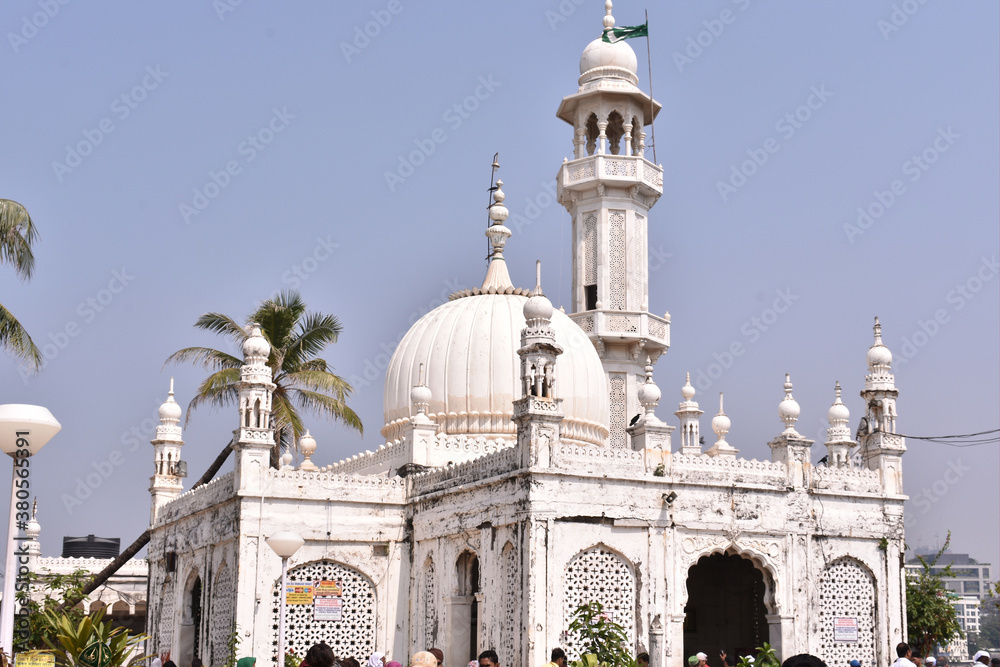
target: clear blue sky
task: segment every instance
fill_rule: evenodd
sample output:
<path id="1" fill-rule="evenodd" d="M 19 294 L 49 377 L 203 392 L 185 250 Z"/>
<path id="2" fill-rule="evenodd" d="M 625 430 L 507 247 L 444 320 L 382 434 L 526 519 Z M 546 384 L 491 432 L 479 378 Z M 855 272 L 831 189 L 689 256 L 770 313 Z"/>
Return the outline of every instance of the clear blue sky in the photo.
<path id="1" fill-rule="evenodd" d="M 191 326 L 201 313 L 215 310 L 241 318 L 276 290 L 297 287 L 312 308 L 339 316 L 345 334 L 325 355 L 339 373 L 356 381 L 352 403 L 366 424 L 364 439 L 335 425 L 311 422 L 321 465 L 381 444 L 383 374 L 389 355 L 412 321 L 455 289 L 478 285 L 484 276 L 484 210 L 491 158 L 498 150 L 515 232 L 506 252 L 515 284 L 531 286 L 535 259 L 543 260 L 546 292 L 568 306 L 570 256 L 568 216 L 546 193 L 572 143 L 572 130 L 554 116 L 561 97 L 576 92 L 579 54 L 599 33 L 604 3 L 556 0 L 495 3 L 305 2 L 90 3 L 22 0 L 0 6 L 0 57 L 8 100 L 3 109 L 2 195 L 27 205 L 40 231 L 35 279 L 22 285 L 8 268 L 0 269 L 2 299 L 52 357 L 40 376 L 23 380 L 17 364 L 3 357 L 0 401 L 45 404 L 65 427 L 36 459 L 31 489 L 39 496 L 45 555 L 58 555 L 62 535 L 95 533 L 129 542 L 147 526 L 153 416 L 173 374 L 184 406 L 204 372 L 162 365 L 181 346 L 220 344 Z M 650 216 L 651 310 L 672 315 L 672 346 L 654 375 L 664 395 L 658 414 L 672 423 L 685 370 L 698 379 L 706 434 L 719 390 L 734 425 L 728 439 L 748 457 L 769 457 L 766 442 L 783 428 L 776 417 L 785 372 L 791 372 L 802 414 L 798 430 L 817 440 L 812 459 L 819 459 L 833 384 L 839 379 L 856 425 L 873 316 L 879 315 L 897 363 L 899 430 L 914 436 L 965 433 L 998 427 L 998 219 L 998 6 L 996 2 L 652 2 L 653 92 L 664 107 L 656 125 L 657 159 L 664 167 L 664 194 Z M 960 449 L 910 441 L 904 464 L 910 545 L 931 545 L 953 529 L 953 547 L 982 560 L 1000 561 L 997 446 Z M 197 411 L 184 435 L 192 482 L 229 439 L 235 413 Z M 614 10 L 620 26 L 643 22 L 643 5 L 620 1 Z M 635 42 L 643 88 L 648 90 L 645 41 Z M 781 293 L 791 305 L 776 318 L 767 312 Z M 724 352 L 736 341 L 746 350 L 729 364 Z M 86 488 L 87 475 L 102 475 L 95 489 Z"/>

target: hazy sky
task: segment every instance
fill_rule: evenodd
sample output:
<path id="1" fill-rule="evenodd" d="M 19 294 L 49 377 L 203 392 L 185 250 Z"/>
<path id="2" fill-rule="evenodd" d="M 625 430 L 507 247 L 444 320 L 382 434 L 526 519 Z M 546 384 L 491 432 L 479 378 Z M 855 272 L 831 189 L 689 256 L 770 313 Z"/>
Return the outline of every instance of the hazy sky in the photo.
<path id="1" fill-rule="evenodd" d="M 23 202 L 40 230 L 35 278 L 25 285 L 1 267 L 2 299 L 48 354 L 47 367 L 35 378 L 4 356 L 0 402 L 45 404 L 64 427 L 34 461 L 31 491 L 39 497 L 44 555 L 59 555 L 62 535 L 119 536 L 126 545 L 146 527 L 155 412 L 175 375 L 177 398 L 185 407 L 204 371 L 186 366 L 162 368 L 167 355 L 182 347 L 223 343 L 191 327 L 201 313 L 217 310 L 241 319 L 276 290 L 298 288 L 311 308 L 340 317 L 345 333 L 323 356 L 356 387 L 351 403 L 365 422 L 364 438 L 333 425 L 311 420 L 320 465 L 381 444 L 383 377 L 388 358 L 412 322 L 456 290 L 481 284 L 485 269 L 485 209 L 492 157 L 498 150 L 514 234 L 505 251 L 515 284 L 532 286 L 534 260 L 542 259 L 546 294 L 569 307 L 570 220 L 550 194 L 559 165 L 572 151 L 572 129 L 554 116 L 561 97 L 577 91 L 579 53 L 600 33 L 603 3 L 556 0 L 490 3 L 208 1 L 172 3 L 18 1 L 0 5 L 5 94 L 0 196 Z M 875 314 L 895 357 L 900 432 L 910 435 L 960 434 L 998 428 L 999 308 L 998 11 L 997 2 L 767 2 L 650 2 L 653 93 L 663 106 L 654 130 L 665 192 L 650 216 L 650 309 L 672 314 L 672 347 L 656 366 L 661 418 L 673 423 L 685 370 L 696 380 L 707 440 L 719 390 L 733 423 L 728 439 L 746 457 L 769 458 L 766 442 L 784 429 L 776 414 L 785 373 L 790 371 L 802 412 L 798 430 L 815 440 L 813 461 L 824 455 L 825 417 L 839 379 L 855 426 Z M 910 440 L 904 460 L 908 543 L 931 546 L 952 529 L 954 549 L 1000 565 L 1000 461 L 996 445 L 960 449 Z M 200 409 L 183 433 L 192 484 L 230 438 L 236 412 Z M 620 26 L 643 22 L 643 5 L 619 1 L 614 12 Z M 634 40 L 642 89 L 649 90 L 645 40 Z M 744 354 L 725 356 L 737 341 Z"/>

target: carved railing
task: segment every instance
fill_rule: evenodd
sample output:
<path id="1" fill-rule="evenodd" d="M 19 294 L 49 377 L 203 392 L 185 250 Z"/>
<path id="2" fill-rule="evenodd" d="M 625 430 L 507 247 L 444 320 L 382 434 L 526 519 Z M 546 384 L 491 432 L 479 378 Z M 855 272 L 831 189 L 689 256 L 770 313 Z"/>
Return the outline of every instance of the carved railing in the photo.
<path id="1" fill-rule="evenodd" d="M 671 456 L 671 470 L 674 480 L 684 480 L 732 483 L 737 482 L 781 486 L 786 484 L 787 471 L 783 463 L 741 458 L 730 456 L 710 456 L 706 454 L 690 455 L 677 453 Z"/>
<path id="2" fill-rule="evenodd" d="M 842 467 L 838 468 L 819 466 L 813 466 L 812 471 L 812 488 L 834 491 L 841 491 L 851 493 L 880 493 L 882 489 L 880 477 L 878 471 L 865 468 Z"/>
<path id="3" fill-rule="evenodd" d="M 493 477 L 513 471 L 519 468 L 518 453 L 516 447 L 510 446 L 499 451 L 465 462 L 411 475 L 408 479 L 412 494 L 418 495 L 446 488 L 456 487 L 460 485 Z"/>

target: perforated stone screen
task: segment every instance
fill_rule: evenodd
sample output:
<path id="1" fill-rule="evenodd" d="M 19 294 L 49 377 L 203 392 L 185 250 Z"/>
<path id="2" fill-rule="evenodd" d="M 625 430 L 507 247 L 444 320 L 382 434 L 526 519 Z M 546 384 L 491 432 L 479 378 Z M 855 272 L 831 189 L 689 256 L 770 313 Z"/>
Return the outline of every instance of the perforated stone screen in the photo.
<path id="1" fill-rule="evenodd" d="M 609 216 L 610 223 L 609 234 L 610 303 L 605 306 L 610 309 L 624 310 L 626 306 L 626 261 L 625 214 L 621 211 L 612 211 Z"/>
<path id="2" fill-rule="evenodd" d="M 228 645 L 230 637 L 234 629 L 234 600 L 235 590 L 232 569 L 224 562 L 217 571 L 212 590 L 209 641 L 210 655 L 208 664 L 215 665 L 223 664 L 228 657 Z"/>
<path id="3" fill-rule="evenodd" d="M 820 657 L 829 665 L 846 665 L 850 660 L 857 659 L 865 667 L 875 664 L 875 649 L 874 642 L 876 615 L 875 588 L 873 578 L 865 567 L 852 558 L 841 558 L 829 564 L 823 574 L 819 585 L 820 609 Z M 836 641 L 835 626 L 838 619 L 855 619 L 857 624 L 857 641 Z"/>
<path id="4" fill-rule="evenodd" d="M 168 652 L 172 650 L 174 618 L 174 585 L 172 580 L 169 579 L 164 583 L 161 595 L 159 622 L 159 635 L 157 639 L 158 653 Z"/>
<path id="5" fill-rule="evenodd" d="M 425 566 L 423 591 L 421 597 L 424 619 L 424 630 L 425 642 L 427 646 L 432 646 L 436 644 L 437 640 L 437 626 L 436 611 L 437 607 L 435 597 L 435 568 L 433 560 L 428 559 Z"/>
<path id="6" fill-rule="evenodd" d="M 291 651 L 301 658 L 313 644 L 323 641 L 332 647 L 336 657 L 352 657 L 361 661 L 375 651 L 375 633 L 376 603 L 374 587 L 361 573 L 347 566 L 333 562 L 326 561 L 305 564 L 288 570 L 288 582 L 311 581 L 340 581 L 343 589 L 342 619 L 338 620 L 314 620 L 314 606 L 310 604 L 286 605 L 286 650 Z M 274 585 L 272 595 L 272 617 L 275 636 L 272 645 L 272 663 L 277 651 L 277 642 L 280 578 Z"/>
<path id="7" fill-rule="evenodd" d="M 508 542 L 502 552 L 502 559 L 504 583 L 504 603 L 502 611 L 501 645 L 505 647 L 505 652 L 512 658 L 520 657 L 519 648 L 521 611 L 523 607 L 523 587 L 521 581 L 519 564 L 516 551 L 512 544 Z"/>
<path id="8" fill-rule="evenodd" d="M 568 628 L 574 611 L 579 605 L 596 601 L 603 605 L 604 612 L 610 614 L 611 620 L 624 628 L 631 646 L 635 645 L 636 582 L 632 567 L 616 554 L 604 548 L 594 548 L 581 553 L 574 557 L 566 567 L 564 576 L 565 592 L 564 627 Z M 567 650 L 572 659 L 579 659 L 580 639 L 570 632 L 567 636 Z"/>

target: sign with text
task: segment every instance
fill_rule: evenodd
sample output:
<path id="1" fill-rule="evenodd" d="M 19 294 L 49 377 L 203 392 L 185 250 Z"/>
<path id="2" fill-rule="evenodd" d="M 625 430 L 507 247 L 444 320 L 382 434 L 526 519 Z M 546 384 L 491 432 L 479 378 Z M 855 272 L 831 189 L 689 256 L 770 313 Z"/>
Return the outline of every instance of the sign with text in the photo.
<path id="1" fill-rule="evenodd" d="M 859 637 L 857 619 L 849 617 L 834 618 L 834 642 L 847 642 L 858 643 Z"/>
<path id="2" fill-rule="evenodd" d="M 338 597 L 324 597 L 322 598 L 317 598 L 314 603 L 314 620 L 319 621 L 338 621 L 342 620 L 342 598 Z"/>
<path id="3" fill-rule="evenodd" d="M 293 605 L 312 604 L 314 597 L 314 584 L 311 582 L 288 582 L 286 586 L 286 604 Z"/>
<path id="4" fill-rule="evenodd" d="M 343 590 L 342 581 L 330 581 L 323 580 L 315 582 L 314 594 L 318 597 L 343 597 Z"/>
<path id="5" fill-rule="evenodd" d="M 54 667 L 55 661 L 55 654 L 47 653 L 25 652 L 16 654 L 15 661 L 16 667 Z"/>

